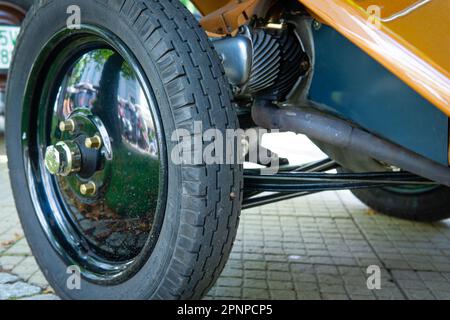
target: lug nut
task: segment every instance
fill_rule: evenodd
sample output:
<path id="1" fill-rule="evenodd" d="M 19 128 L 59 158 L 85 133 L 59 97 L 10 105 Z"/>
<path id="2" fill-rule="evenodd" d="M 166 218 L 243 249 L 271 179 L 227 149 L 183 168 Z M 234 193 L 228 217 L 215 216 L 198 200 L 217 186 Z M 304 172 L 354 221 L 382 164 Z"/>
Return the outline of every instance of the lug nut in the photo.
<path id="1" fill-rule="evenodd" d="M 90 149 L 100 149 L 102 145 L 102 140 L 98 135 L 94 135 L 96 136 L 88 138 L 85 141 L 85 146 Z"/>
<path id="2" fill-rule="evenodd" d="M 45 165 L 50 174 L 60 176 L 67 176 L 75 172 L 79 172 L 81 169 L 81 153 L 79 148 L 77 144 L 71 141 L 63 141 L 51 146 L 46 149 L 45 156 Z"/>
<path id="3" fill-rule="evenodd" d="M 63 132 L 71 132 L 75 131 L 75 127 L 76 127 L 74 120 L 70 119 L 65 121 L 60 122 L 59 127 L 60 131 Z"/>
<path id="4" fill-rule="evenodd" d="M 87 196 L 92 196 L 96 194 L 97 188 L 95 183 L 91 181 L 92 182 L 85 183 L 87 184 L 82 184 L 80 187 L 80 191 L 82 195 Z"/>

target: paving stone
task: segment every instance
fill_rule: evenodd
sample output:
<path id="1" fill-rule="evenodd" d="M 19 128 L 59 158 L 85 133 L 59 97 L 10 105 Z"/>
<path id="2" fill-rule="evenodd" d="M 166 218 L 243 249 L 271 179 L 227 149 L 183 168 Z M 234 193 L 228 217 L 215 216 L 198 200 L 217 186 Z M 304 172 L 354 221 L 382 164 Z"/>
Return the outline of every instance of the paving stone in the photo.
<path id="1" fill-rule="evenodd" d="M 317 278 L 320 283 L 329 284 L 333 284 L 337 285 L 339 284 L 343 284 L 344 282 L 343 278 L 338 275 L 320 274 L 319 275 L 318 273 Z"/>
<path id="2" fill-rule="evenodd" d="M 250 270 L 266 270 L 267 266 L 266 262 L 262 261 L 245 261 L 244 264 L 244 268 Z"/>
<path id="3" fill-rule="evenodd" d="M 381 290 L 372 290 L 372 292 L 378 299 L 383 300 L 403 300 L 406 298 L 401 291 L 397 288 L 383 288 L 383 286 Z"/>
<path id="4" fill-rule="evenodd" d="M 7 273 L 0 273 L 0 284 L 9 284 L 18 281 L 19 279 L 18 277 Z"/>
<path id="5" fill-rule="evenodd" d="M 339 285 L 323 283 L 319 283 L 320 287 L 320 292 L 323 293 L 342 294 L 346 294 L 346 290 L 344 286 L 343 285 Z"/>
<path id="6" fill-rule="evenodd" d="M 301 291 L 297 293 L 297 295 L 298 299 L 303 300 L 321 300 L 321 297 L 320 292 L 316 291 Z"/>
<path id="7" fill-rule="evenodd" d="M 322 295 L 322 299 L 327 300 L 347 300 L 350 298 L 344 293 L 323 293 Z"/>
<path id="8" fill-rule="evenodd" d="M 4 270 L 9 271 L 13 270 L 19 263 L 25 259 L 25 257 L 23 256 L 0 256 L 0 268 Z"/>
<path id="9" fill-rule="evenodd" d="M 236 278 L 226 277 L 222 276 L 217 282 L 217 283 L 219 286 L 230 287 L 241 287 L 242 285 L 242 278 Z"/>
<path id="10" fill-rule="evenodd" d="M 405 290 L 405 292 L 408 298 L 412 300 L 434 300 L 436 299 L 434 295 L 428 290 L 416 289 L 408 289 L 410 290 Z"/>
<path id="11" fill-rule="evenodd" d="M 422 290 L 427 289 L 427 287 L 425 283 L 421 281 L 417 280 L 397 280 L 398 284 L 404 289 L 409 289 Z"/>
<path id="12" fill-rule="evenodd" d="M 411 270 L 392 270 L 391 273 L 395 279 L 402 280 L 419 280 L 419 273 L 416 272 Z"/>
<path id="13" fill-rule="evenodd" d="M 258 299 L 256 300 L 265 299 L 269 299 L 270 297 L 269 291 L 267 290 L 262 289 L 244 288 L 243 291 L 243 299 Z"/>
<path id="14" fill-rule="evenodd" d="M 267 269 L 271 271 L 278 271 L 287 272 L 289 271 L 289 267 L 288 263 L 276 263 L 271 262 L 267 263 Z"/>
<path id="15" fill-rule="evenodd" d="M 266 274 L 268 274 L 268 279 L 278 281 L 276 280 L 283 281 L 291 281 L 291 275 L 287 272 L 270 271 Z"/>
<path id="16" fill-rule="evenodd" d="M 350 293 L 349 296 L 350 299 L 353 300 L 357 301 L 360 300 L 364 301 L 371 300 L 376 300 L 376 297 L 373 295 L 360 295 L 352 293 Z"/>
<path id="17" fill-rule="evenodd" d="M 255 270 L 245 270 L 244 274 L 244 278 L 247 279 L 263 279 L 263 280 L 267 279 L 266 273 L 264 272 L 259 271 Z"/>
<path id="18" fill-rule="evenodd" d="M 216 291 L 215 292 L 216 296 L 231 298 L 238 298 L 242 297 L 241 288 L 225 287 L 216 287 Z"/>
<path id="19" fill-rule="evenodd" d="M 276 300 L 295 300 L 296 298 L 296 292 L 293 290 L 270 290 L 270 298 Z"/>
<path id="20" fill-rule="evenodd" d="M 318 282 L 311 282 L 296 281 L 294 284 L 297 292 L 300 293 L 304 291 L 319 291 L 319 286 Z"/>
<path id="21" fill-rule="evenodd" d="M 268 281 L 268 285 L 271 290 L 282 290 L 289 291 L 294 289 L 294 285 L 293 282 L 289 281 L 275 281 L 271 280 L 273 281 Z"/>
<path id="22" fill-rule="evenodd" d="M 48 283 L 41 271 L 37 271 L 32 275 L 28 281 L 31 284 L 38 286 L 42 288 L 46 288 L 48 287 Z"/>
<path id="23" fill-rule="evenodd" d="M 42 291 L 39 287 L 33 286 L 24 282 L 15 282 L 17 283 L 9 284 L 1 284 L 0 287 L 0 300 L 4 300 L 21 298 L 23 297 L 36 295 Z"/>
<path id="24" fill-rule="evenodd" d="M 22 239 L 16 243 L 5 252 L 6 255 L 29 255 L 31 251 L 25 239 Z"/>
<path id="25" fill-rule="evenodd" d="M 222 276 L 229 277 L 237 277 L 239 278 L 243 276 L 243 271 L 242 269 L 226 268 L 225 268 L 222 273 Z"/>
<path id="26" fill-rule="evenodd" d="M 247 288 L 262 289 L 266 289 L 268 288 L 268 284 L 266 280 L 249 279 L 245 279 L 244 282 L 244 287 Z"/>
<path id="27" fill-rule="evenodd" d="M 27 257 L 17 265 L 12 271 L 12 272 L 20 277 L 25 280 L 29 280 L 33 274 L 35 274 L 39 269 L 33 257 Z"/>

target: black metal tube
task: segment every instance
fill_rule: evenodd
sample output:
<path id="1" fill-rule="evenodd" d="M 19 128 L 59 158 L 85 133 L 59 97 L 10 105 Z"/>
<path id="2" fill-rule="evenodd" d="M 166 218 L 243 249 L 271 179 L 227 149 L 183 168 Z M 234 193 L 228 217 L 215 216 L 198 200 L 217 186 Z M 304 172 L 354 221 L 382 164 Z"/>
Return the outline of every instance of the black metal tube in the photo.
<path id="1" fill-rule="evenodd" d="M 410 172 L 450 187 L 450 168 L 435 162 L 415 153 L 393 143 L 385 140 L 361 129 L 344 120 L 312 108 L 296 108 L 290 107 L 282 108 L 269 104 L 258 104 L 253 107 L 252 112 L 252 117 L 255 123 L 259 126 L 268 129 L 278 129 L 282 131 L 289 131 L 306 135 L 312 139 L 328 143 L 343 148 L 366 154 L 373 158 L 396 166 Z"/>

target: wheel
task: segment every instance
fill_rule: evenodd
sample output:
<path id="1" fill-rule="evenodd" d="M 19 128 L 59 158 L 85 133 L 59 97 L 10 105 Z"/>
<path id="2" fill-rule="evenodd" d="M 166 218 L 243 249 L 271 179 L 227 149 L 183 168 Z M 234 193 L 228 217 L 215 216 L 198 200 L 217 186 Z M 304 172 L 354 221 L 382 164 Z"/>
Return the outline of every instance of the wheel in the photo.
<path id="1" fill-rule="evenodd" d="M 450 217 L 450 189 L 446 187 L 442 187 L 418 186 L 414 188 L 406 186 L 402 187 L 393 187 L 377 189 L 371 189 L 353 190 L 352 193 L 365 204 L 371 208 L 383 214 L 398 218 L 415 221 L 426 222 L 433 222 L 443 220 Z"/>
<path id="2" fill-rule="evenodd" d="M 78 0 L 82 21 L 79 29 L 67 30 L 67 11 L 73 0 L 38 1 L 25 20 L 8 82 L 6 135 L 10 174 L 15 200 L 24 231 L 35 258 L 53 289 L 64 299 L 198 299 L 208 292 L 225 265 L 237 231 L 242 196 L 243 170 L 240 164 L 178 164 L 171 156 L 181 138 L 175 134 L 183 130 L 193 137 L 193 125 L 199 123 L 204 129 L 235 130 L 238 126 L 237 116 L 231 105 L 231 95 L 220 61 L 206 35 L 192 16 L 178 1 L 135 0 L 117 1 Z M 77 269 L 81 276 L 81 285 L 68 286 L 69 277 L 77 275 Z"/>

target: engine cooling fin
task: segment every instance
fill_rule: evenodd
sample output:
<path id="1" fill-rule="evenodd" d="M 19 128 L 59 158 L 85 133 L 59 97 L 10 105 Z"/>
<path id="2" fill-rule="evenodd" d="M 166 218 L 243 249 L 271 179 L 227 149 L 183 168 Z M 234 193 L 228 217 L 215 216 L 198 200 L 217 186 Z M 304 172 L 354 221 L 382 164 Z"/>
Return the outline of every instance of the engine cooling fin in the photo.
<path id="1" fill-rule="evenodd" d="M 253 61 L 249 83 L 247 92 L 261 99 L 276 101 L 284 99 L 298 80 L 305 72 L 301 66 L 302 62 L 307 58 L 295 34 L 290 30 L 283 30 L 279 31 L 263 29 L 258 29 L 253 31 L 252 35 L 253 47 Z"/>
<path id="2" fill-rule="evenodd" d="M 253 48 L 253 61 L 249 85 L 249 92 L 253 94 L 267 88 L 272 86 L 275 82 L 281 67 L 281 50 L 277 41 L 271 36 L 263 30 L 257 30 L 252 34 Z"/>

